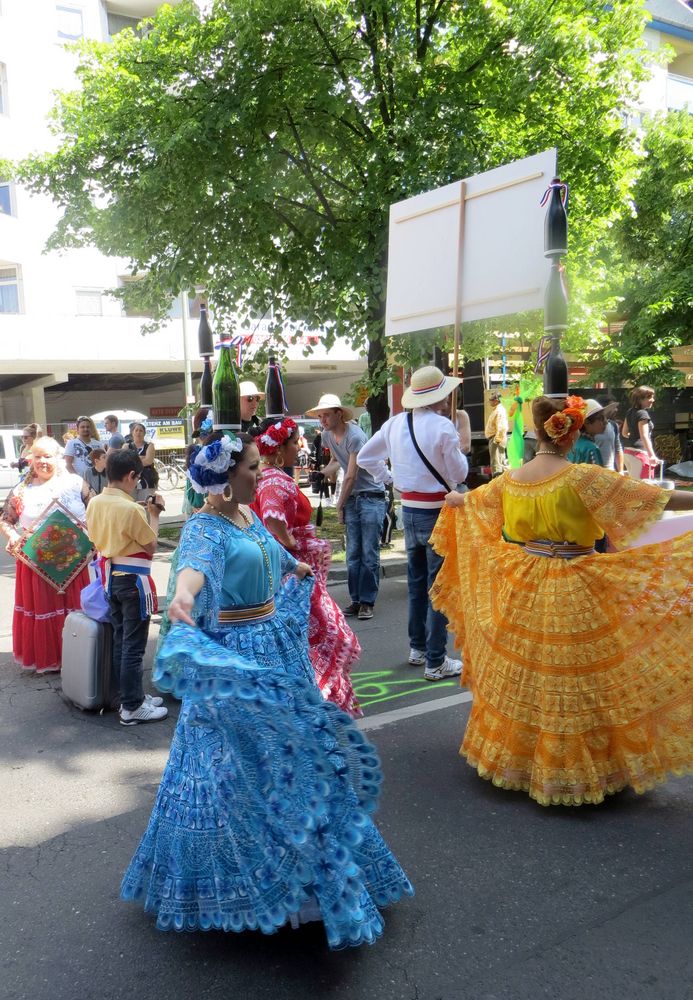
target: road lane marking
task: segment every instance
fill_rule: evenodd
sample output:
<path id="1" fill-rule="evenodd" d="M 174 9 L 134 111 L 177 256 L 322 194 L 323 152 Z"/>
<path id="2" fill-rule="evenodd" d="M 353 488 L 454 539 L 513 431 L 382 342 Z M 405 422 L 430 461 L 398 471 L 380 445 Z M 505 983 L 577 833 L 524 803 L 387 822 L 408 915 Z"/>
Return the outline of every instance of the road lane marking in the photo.
<path id="1" fill-rule="evenodd" d="M 457 694 L 442 698 L 437 698 L 403 708 L 363 718 L 357 721 L 358 728 L 365 731 L 376 730 L 386 725 L 409 718 L 440 710 L 457 706 L 472 701 L 472 692 L 464 691 Z"/>

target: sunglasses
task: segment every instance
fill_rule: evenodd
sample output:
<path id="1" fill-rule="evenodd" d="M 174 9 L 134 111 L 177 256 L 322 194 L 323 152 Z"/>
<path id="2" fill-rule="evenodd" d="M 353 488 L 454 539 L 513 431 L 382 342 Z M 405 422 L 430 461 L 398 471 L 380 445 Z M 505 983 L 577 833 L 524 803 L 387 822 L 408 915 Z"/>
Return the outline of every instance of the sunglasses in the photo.
<path id="1" fill-rule="evenodd" d="M 253 395 L 244 397 L 246 399 L 251 402 L 259 402 L 261 398 L 259 395 Z"/>

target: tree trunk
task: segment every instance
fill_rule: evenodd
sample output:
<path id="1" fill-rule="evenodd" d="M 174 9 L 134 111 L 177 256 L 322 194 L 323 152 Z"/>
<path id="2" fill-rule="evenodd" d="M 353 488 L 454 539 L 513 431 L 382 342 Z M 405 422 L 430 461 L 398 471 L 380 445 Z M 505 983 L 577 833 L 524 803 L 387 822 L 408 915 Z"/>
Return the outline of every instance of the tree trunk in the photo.
<path id="1" fill-rule="evenodd" d="M 384 331 L 385 312 L 386 304 L 383 298 L 375 307 L 371 319 L 378 323 L 379 331 L 375 339 L 370 340 L 368 352 L 368 369 L 371 386 L 382 385 L 380 391 L 370 391 L 366 406 L 371 419 L 372 433 L 376 432 L 390 416 L 387 394 L 387 379 L 382 376 L 387 367 L 387 358 Z"/>

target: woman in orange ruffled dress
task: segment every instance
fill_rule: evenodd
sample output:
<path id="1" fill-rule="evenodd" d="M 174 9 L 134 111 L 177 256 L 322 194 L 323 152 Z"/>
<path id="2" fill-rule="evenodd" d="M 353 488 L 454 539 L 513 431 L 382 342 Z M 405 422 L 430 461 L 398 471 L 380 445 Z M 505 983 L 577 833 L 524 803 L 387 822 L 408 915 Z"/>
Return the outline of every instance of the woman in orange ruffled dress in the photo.
<path id="1" fill-rule="evenodd" d="M 693 770 L 693 682 L 690 651 L 693 645 L 693 531 L 654 545 L 623 549 L 666 509 L 693 510 L 693 494 L 666 490 L 593 465 L 571 465 L 565 458 L 582 426 L 586 406 L 578 396 L 562 401 L 541 397 L 532 404 L 538 444 L 536 459 L 467 494 L 450 493 L 431 542 L 445 560 L 431 592 L 433 605 L 446 615 L 464 656 L 463 682 L 473 693 L 473 704 L 460 752 L 483 777 L 504 788 L 522 790 L 543 805 L 596 803 L 629 785 L 640 793 L 673 775 Z M 606 533 L 615 552 L 595 555 L 594 543 Z"/>

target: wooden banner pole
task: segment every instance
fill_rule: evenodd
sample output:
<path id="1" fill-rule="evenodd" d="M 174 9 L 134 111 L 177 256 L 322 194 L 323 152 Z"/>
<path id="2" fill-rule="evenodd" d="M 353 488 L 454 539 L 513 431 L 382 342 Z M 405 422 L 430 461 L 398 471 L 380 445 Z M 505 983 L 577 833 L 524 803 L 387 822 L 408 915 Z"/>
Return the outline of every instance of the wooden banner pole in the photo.
<path id="1" fill-rule="evenodd" d="M 463 259 L 465 210 L 465 202 L 466 186 L 465 182 L 460 182 L 458 239 L 457 252 L 457 279 L 453 353 L 453 376 L 458 377 L 461 331 L 462 297 Z M 456 423 L 457 399 L 457 392 L 453 392 L 451 402 L 451 419 Z"/>

